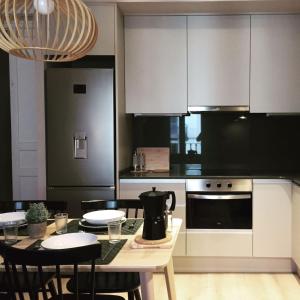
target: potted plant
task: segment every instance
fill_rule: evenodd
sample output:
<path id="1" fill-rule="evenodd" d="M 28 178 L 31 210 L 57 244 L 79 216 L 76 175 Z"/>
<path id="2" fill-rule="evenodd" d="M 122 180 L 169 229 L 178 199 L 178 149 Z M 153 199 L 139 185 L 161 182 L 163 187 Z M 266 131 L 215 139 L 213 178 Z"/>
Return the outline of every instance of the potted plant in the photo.
<path id="1" fill-rule="evenodd" d="M 47 220 L 49 216 L 49 213 L 47 209 L 43 203 L 31 203 L 25 217 L 28 224 L 28 233 L 31 238 L 40 238 L 44 236 L 46 232 L 47 226 Z"/>

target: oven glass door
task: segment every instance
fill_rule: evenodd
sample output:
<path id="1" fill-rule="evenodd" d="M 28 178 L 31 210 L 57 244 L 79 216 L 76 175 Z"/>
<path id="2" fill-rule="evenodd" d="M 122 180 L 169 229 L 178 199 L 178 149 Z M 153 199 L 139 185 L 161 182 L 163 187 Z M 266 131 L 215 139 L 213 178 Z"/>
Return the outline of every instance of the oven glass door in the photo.
<path id="1" fill-rule="evenodd" d="M 186 204 L 186 220 L 188 229 L 252 229 L 252 194 L 250 193 L 237 194 L 231 193 L 212 193 L 214 194 L 206 193 L 187 193 Z"/>

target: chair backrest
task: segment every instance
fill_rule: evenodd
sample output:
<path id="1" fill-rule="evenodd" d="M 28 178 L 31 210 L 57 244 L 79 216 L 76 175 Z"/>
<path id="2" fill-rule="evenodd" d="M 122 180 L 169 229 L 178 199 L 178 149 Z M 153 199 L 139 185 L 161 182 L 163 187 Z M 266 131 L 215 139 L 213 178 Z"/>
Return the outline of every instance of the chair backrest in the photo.
<path id="1" fill-rule="evenodd" d="M 131 217 L 137 218 L 138 217 L 143 217 L 143 207 L 142 202 L 138 199 L 116 199 L 114 200 L 94 200 L 82 201 L 81 204 L 81 208 L 83 212 L 94 211 L 92 210 L 113 209 L 121 209 L 125 211 L 126 218 Z"/>
<path id="2" fill-rule="evenodd" d="M 18 200 L 16 201 L 0 201 L 0 213 L 14 211 L 26 211 L 31 203 L 40 203 L 40 202 L 44 203 L 48 210 L 51 216 L 59 212 L 67 212 L 67 202 L 65 201 L 56 201 L 36 200 L 31 201 L 23 200 Z"/>
<path id="3" fill-rule="evenodd" d="M 0 201 L 0 213 L 10 212 L 15 210 L 15 205 L 14 201 Z"/>
<path id="4" fill-rule="evenodd" d="M 61 277 L 62 279 L 61 269 L 61 265 L 73 265 L 75 284 L 75 292 L 74 299 L 79 299 L 78 286 L 78 264 L 81 262 L 90 262 L 84 264 L 90 264 L 91 267 L 90 272 L 90 299 L 94 299 L 95 293 L 95 259 L 101 256 L 101 244 L 95 244 L 82 247 L 59 250 L 32 250 L 20 249 L 9 246 L 2 242 L 0 242 L 0 254 L 4 259 L 6 274 L 11 294 L 16 290 L 21 300 L 25 299 L 22 290 L 21 292 L 18 271 L 19 267 L 23 273 L 25 282 L 30 294 L 30 299 L 34 299 L 33 287 L 34 283 L 29 280 L 33 277 L 28 276 L 29 270 L 29 266 L 37 267 L 37 274 L 41 288 L 44 300 L 48 300 L 46 289 L 46 285 L 44 271 L 44 267 L 51 266 L 55 266 L 56 273 L 58 296 L 63 297 Z"/>

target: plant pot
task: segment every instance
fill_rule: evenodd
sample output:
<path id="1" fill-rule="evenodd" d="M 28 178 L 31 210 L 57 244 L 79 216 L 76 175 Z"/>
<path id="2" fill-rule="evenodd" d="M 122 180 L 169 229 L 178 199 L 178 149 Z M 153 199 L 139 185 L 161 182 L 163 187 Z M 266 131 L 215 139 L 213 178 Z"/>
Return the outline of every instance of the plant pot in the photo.
<path id="1" fill-rule="evenodd" d="M 46 232 L 47 226 L 47 222 L 42 222 L 44 223 L 32 224 L 28 224 L 27 229 L 28 229 L 28 233 L 31 238 L 40 238 L 44 236 Z"/>

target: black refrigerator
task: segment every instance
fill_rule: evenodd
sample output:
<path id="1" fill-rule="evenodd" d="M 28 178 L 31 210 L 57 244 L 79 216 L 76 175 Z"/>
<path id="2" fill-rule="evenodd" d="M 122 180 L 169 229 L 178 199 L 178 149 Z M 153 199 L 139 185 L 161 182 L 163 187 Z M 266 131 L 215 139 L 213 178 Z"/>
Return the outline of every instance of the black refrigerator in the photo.
<path id="1" fill-rule="evenodd" d="M 68 202 L 68 210 L 71 217 L 78 217 L 82 215 L 80 206 L 81 200 L 110 199 L 115 198 L 115 174 L 114 101 L 114 69 L 56 68 L 49 68 L 46 72 L 46 126 L 47 160 L 47 200 L 63 200 Z"/>

